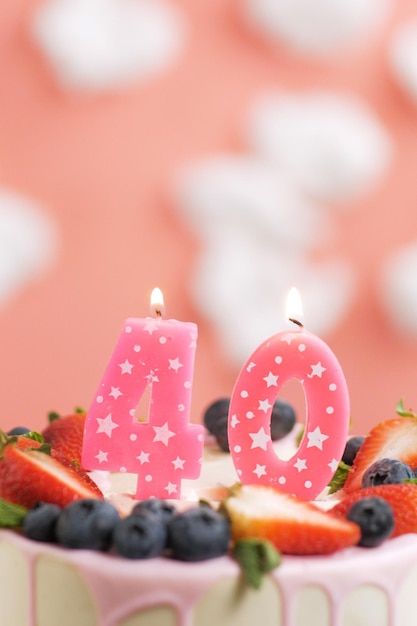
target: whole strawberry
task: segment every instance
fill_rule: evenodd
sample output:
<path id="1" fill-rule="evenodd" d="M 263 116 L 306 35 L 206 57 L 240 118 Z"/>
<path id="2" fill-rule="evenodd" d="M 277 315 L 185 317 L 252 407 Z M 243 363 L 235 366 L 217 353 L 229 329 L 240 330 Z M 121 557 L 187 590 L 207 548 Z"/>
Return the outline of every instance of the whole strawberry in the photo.
<path id="1" fill-rule="evenodd" d="M 80 410 L 66 416 L 61 417 L 55 413 L 49 414 L 49 424 L 42 432 L 43 437 L 47 443 L 51 444 L 52 448 L 71 461 L 74 461 L 81 466 L 81 459 L 85 420 L 86 416 L 85 412 Z"/>
<path id="2" fill-rule="evenodd" d="M 268 539 L 282 554 L 303 555 L 316 555 L 327 554 L 357 544 L 360 538 L 360 530 L 358 525 L 347 520 L 342 520 L 317 507 L 294 496 L 282 492 L 270 486 L 244 485 L 234 489 L 232 494 L 223 501 L 223 507 L 230 519 L 232 536 L 235 541 L 248 538 Z"/>

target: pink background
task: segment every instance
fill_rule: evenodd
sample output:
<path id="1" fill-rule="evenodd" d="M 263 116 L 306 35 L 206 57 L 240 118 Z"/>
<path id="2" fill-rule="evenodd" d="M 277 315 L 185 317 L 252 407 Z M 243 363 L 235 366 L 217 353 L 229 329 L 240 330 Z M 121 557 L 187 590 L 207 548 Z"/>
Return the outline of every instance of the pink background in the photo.
<path id="1" fill-rule="evenodd" d="M 338 213 L 338 236 L 331 245 L 349 255 L 360 270 L 360 289 L 342 326 L 325 338 L 341 361 L 349 386 L 355 432 L 364 432 L 371 424 L 394 415 L 396 402 L 402 397 L 417 410 L 417 339 L 395 330 L 375 293 L 381 263 L 389 251 L 405 244 L 417 236 L 416 186 L 417 132 L 417 108 L 396 83 L 387 63 L 387 42 L 396 26 L 417 11 L 413 0 L 400 2 L 386 28 L 344 56 L 322 62 L 301 58 L 277 44 L 275 51 L 243 25 L 237 0 L 177 0 L 189 20 L 188 42 L 176 65 L 143 82 L 113 92 L 90 94 L 64 91 L 58 84 L 49 65 L 28 35 L 28 25 L 40 1 L 16 0 L 0 6 L 0 183 L 40 203 L 58 223 L 62 243 L 56 263 L 38 280 L 26 285 L 0 308 L 1 426 L 7 428 L 18 423 L 41 429 L 47 411 L 69 412 L 76 406 L 89 407 L 125 318 L 148 316 L 150 291 L 157 285 L 164 291 L 168 317 L 197 322 L 199 333 L 193 395 L 193 420 L 198 422 L 206 405 L 220 395 L 230 395 L 239 368 L 227 357 L 215 329 L 192 302 L 188 287 L 201 243 L 175 205 L 170 187 L 179 166 L 217 151 L 243 148 L 241 128 L 249 103 L 258 92 L 277 83 L 293 91 L 321 87 L 350 89 L 365 98 L 390 132 L 397 149 L 386 177 L 348 211 Z M 326 247 L 322 255 L 333 253 Z"/>

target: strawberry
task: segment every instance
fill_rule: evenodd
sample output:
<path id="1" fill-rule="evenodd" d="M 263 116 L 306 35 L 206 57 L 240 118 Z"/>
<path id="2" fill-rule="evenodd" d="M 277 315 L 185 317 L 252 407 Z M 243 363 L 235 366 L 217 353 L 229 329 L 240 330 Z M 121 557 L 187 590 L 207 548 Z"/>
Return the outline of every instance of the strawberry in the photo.
<path id="1" fill-rule="evenodd" d="M 96 489 L 90 487 L 77 474 L 71 467 L 66 467 L 55 458 L 45 453 L 35 449 L 20 449 L 13 439 L 9 441 L 1 432 L 0 443 L 0 497 L 12 503 L 31 508 L 36 502 L 40 501 L 57 504 L 62 507 L 76 500 L 84 498 L 101 498 Z"/>
<path id="2" fill-rule="evenodd" d="M 77 474 L 77 475 L 86 485 L 88 487 L 96 492 L 98 498 L 102 498 L 103 494 L 95 482 L 90 477 L 87 472 L 80 467 L 76 462 L 71 461 L 55 450 L 51 448 L 50 455 L 63 465 Z M 23 435 L 16 438 L 16 445 L 20 450 L 38 449 L 44 446 L 45 444 L 31 439 Z"/>
<path id="3" fill-rule="evenodd" d="M 46 442 L 51 444 L 52 448 L 70 460 L 75 461 L 81 466 L 81 459 L 85 420 L 86 416 L 85 412 L 80 411 L 66 416 L 61 417 L 52 412 L 49 417 L 50 424 L 41 432 Z"/>
<path id="4" fill-rule="evenodd" d="M 360 529 L 357 525 L 347 520 L 343 520 L 296 497 L 269 486 L 251 485 L 242 485 L 232 490 L 232 495 L 226 498 L 222 505 L 230 520 L 233 539 L 258 538 L 267 539 L 282 553 L 297 555 L 327 554 L 356 544 L 360 538 Z"/>
<path id="5" fill-rule="evenodd" d="M 396 459 L 402 461 L 407 464 L 413 469 L 417 467 L 417 421 L 416 417 L 410 416 L 405 416 L 391 419 L 378 424 L 370 430 L 357 454 L 352 467 L 347 477 L 344 487 L 345 493 L 351 493 L 361 488 L 362 480 L 363 475 L 370 465 L 376 461 L 385 458 Z"/>
<path id="6" fill-rule="evenodd" d="M 338 517 L 345 517 L 350 508 L 354 503 L 367 497 L 380 497 L 386 500 L 391 507 L 394 515 L 394 529 L 391 537 L 409 533 L 417 533 L 417 485 L 408 483 L 401 484 L 392 484 L 370 487 L 359 490 L 347 496 L 334 507 L 330 512 Z"/>

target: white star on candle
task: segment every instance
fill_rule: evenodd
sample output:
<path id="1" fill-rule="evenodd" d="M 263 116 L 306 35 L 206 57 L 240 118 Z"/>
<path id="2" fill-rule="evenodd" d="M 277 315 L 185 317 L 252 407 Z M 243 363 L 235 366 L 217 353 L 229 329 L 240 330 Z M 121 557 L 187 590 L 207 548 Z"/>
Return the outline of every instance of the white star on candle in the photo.
<path id="1" fill-rule="evenodd" d="M 328 439 L 329 437 L 321 432 L 319 426 L 318 426 L 314 429 L 315 430 L 308 433 L 307 432 L 308 441 L 307 448 L 312 447 L 316 447 L 321 450 L 323 449 L 322 445 L 324 441 Z"/>
<path id="2" fill-rule="evenodd" d="M 185 460 L 181 459 L 178 455 L 177 458 L 172 461 L 175 470 L 180 469 L 184 469 Z"/>
<path id="3" fill-rule="evenodd" d="M 177 487 L 174 483 L 168 482 L 168 485 L 164 488 L 168 493 L 168 495 L 170 495 L 177 492 Z"/>
<path id="4" fill-rule="evenodd" d="M 310 366 L 312 370 L 310 374 L 307 374 L 307 377 L 310 378 L 317 376 L 321 378 L 324 371 L 325 373 L 326 369 L 326 368 L 322 366 L 321 362 L 319 361 L 318 363 Z"/>
<path id="5" fill-rule="evenodd" d="M 169 363 L 169 369 L 172 369 L 176 371 L 174 372 L 178 372 L 179 368 L 183 367 L 183 365 L 184 364 L 180 363 L 178 356 L 176 359 L 168 359 Z"/>
<path id="6" fill-rule="evenodd" d="M 257 448 L 261 448 L 265 451 L 267 448 L 267 444 L 270 440 L 270 435 L 266 433 L 262 426 L 257 433 L 248 433 L 252 440 L 251 449 Z"/>
<path id="7" fill-rule="evenodd" d="M 230 424 L 232 428 L 235 428 L 236 425 L 240 423 L 240 420 L 238 419 L 236 414 L 233 414 L 231 417 Z"/>
<path id="8" fill-rule="evenodd" d="M 124 362 L 119 364 L 119 366 L 121 369 L 121 373 L 124 374 L 131 374 L 132 372 L 133 364 L 131 364 L 127 358 Z"/>
<path id="9" fill-rule="evenodd" d="M 260 400 L 259 403 L 258 410 L 261 410 L 265 412 L 265 413 L 269 412 L 267 411 L 272 408 L 272 406 L 267 399 L 263 400 Z"/>
<path id="10" fill-rule="evenodd" d="M 150 453 L 147 453 L 143 451 L 141 451 L 140 455 L 139 455 L 136 457 L 140 462 L 142 466 L 144 463 L 148 463 L 150 462 L 149 459 Z"/>
<path id="11" fill-rule="evenodd" d="M 294 467 L 300 472 L 307 469 L 306 460 L 304 459 L 297 458 L 296 462 L 294 463 Z"/>
<path id="12" fill-rule="evenodd" d="M 105 451 L 100 450 L 98 454 L 95 457 L 101 465 L 102 462 L 107 462 L 108 460 L 108 452 L 103 452 Z"/>
<path id="13" fill-rule="evenodd" d="M 109 396 L 111 396 L 115 398 L 116 399 L 123 394 L 118 387 L 113 387 L 112 385 L 111 389 L 111 393 L 110 391 Z"/>
<path id="14" fill-rule="evenodd" d="M 328 465 L 332 471 L 332 472 L 336 472 L 337 468 L 338 470 L 339 461 L 338 463 L 337 459 L 332 459 L 332 460 Z"/>
<path id="15" fill-rule="evenodd" d="M 175 436 L 176 433 L 169 430 L 167 421 L 163 426 L 159 426 L 153 427 L 155 434 L 155 438 L 154 436 L 153 442 L 160 442 L 167 446 L 168 446 L 168 442 L 171 437 Z"/>
<path id="16" fill-rule="evenodd" d="M 271 373 L 270 371 L 267 376 L 262 379 L 267 383 L 267 387 L 273 386 L 277 386 L 277 383 L 278 375 L 273 375 L 272 371 Z"/>
<path id="17" fill-rule="evenodd" d="M 99 425 L 96 432 L 97 434 L 102 433 L 106 434 L 110 439 L 112 436 L 112 431 L 120 426 L 117 423 L 113 422 L 111 412 L 104 418 L 96 418 Z"/>
<path id="18" fill-rule="evenodd" d="M 250 362 L 246 368 L 246 371 L 249 372 L 256 366 L 256 363 L 252 362 Z"/>
<path id="19" fill-rule="evenodd" d="M 148 383 L 148 385 L 150 385 L 155 382 L 159 382 L 159 378 L 158 377 L 152 369 L 149 374 L 145 376 L 146 379 Z"/>
<path id="20" fill-rule="evenodd" d="M 286 336 L 282 338 L 281 337 L 281 342 L 282 341 L 288 344 L 289 345 L 291 345 L 292 337 L 289 335 Z"/>
<path id="21" fill-rule="evenodd" d="M 264 475 L 266 475 L 266 466 L 257 464 L 255 469 L 253 471 L 257 476 L 259 478 Z"/>
<path id="22" fill-rule="evenodd" d="M 144 333 L 145 331 L 149 333 L 150 335 L 155 331 L 158 329 L 158 321 L 156 320 L 151 320 L 145 324 L 143 328 Z"/>

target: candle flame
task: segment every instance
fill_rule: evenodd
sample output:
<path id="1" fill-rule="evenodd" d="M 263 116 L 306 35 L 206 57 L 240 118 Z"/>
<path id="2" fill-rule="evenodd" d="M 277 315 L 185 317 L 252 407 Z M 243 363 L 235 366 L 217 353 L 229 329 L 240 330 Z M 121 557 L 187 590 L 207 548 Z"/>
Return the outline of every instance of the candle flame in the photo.
<path id="1" fill-rule="evenodd" d="M 303 316 L 302 302 L 300 295 L 298 291 L 295 287 L 292 287 L 289 292 L 287 297 L 286 308 L 286 317 L 297 324 L 302 326 L 301 320 Z"/>
<path id="2" fill-rule="evenodd" d="M 162 292 L 157 286 L 152 290 L 151 297 L 151 312 L 158 317 L 162 317 L 162 314 L 164 310 L 164 300 Z"/>

